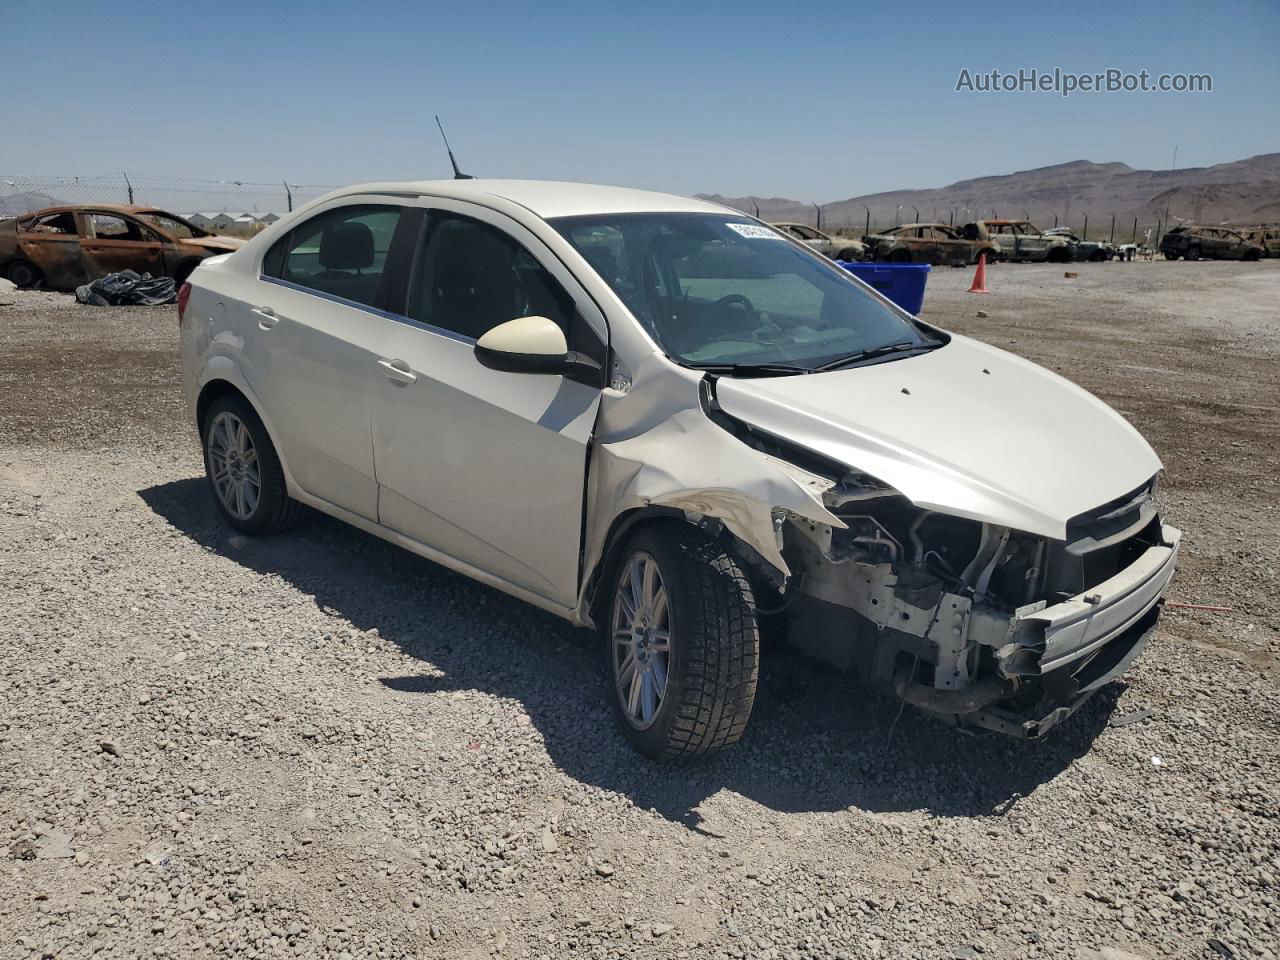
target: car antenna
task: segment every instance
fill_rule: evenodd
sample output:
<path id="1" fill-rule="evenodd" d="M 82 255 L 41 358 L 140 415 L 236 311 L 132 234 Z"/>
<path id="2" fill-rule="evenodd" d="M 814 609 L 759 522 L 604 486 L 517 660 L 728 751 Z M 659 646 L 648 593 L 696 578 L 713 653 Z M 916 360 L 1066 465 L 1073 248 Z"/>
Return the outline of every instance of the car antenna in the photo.
<path id="1" fill-rule="evenodd" d="M 442 136 L 454 174 L 454 179 L 476 179 L 471 175 L 461 172 L 455 159 L 439 118 L 438 113 L 435 117 L 436 122 Z"/>

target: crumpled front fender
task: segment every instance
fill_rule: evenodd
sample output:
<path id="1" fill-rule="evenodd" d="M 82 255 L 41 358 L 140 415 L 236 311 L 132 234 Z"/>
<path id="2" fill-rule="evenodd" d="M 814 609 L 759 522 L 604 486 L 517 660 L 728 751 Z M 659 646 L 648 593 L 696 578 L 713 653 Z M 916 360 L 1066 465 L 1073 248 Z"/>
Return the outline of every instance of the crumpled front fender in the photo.
<path id="1" fill-rule="evenodd" d="M 712 423 L 698 406 L 684 408 L 654 422 L 647 430 L 595 444 L 591 465 L 584 584 L 590 584 L 604 556 L 607 537 L 615 519 L 637 509 L 661 507 L 682 511 L 692 520 L 715 519 L 785 579 L 791 574 L 780 551 L 774 524 L 775 511 L 786 511 L 814 522 L 841 528 L 845 525 L 822 505 L 822 494 L 832 483 L 754 449 Z M 590 599 L 585 588 L 579 604 L 579 612 L 585 616 Z"/>

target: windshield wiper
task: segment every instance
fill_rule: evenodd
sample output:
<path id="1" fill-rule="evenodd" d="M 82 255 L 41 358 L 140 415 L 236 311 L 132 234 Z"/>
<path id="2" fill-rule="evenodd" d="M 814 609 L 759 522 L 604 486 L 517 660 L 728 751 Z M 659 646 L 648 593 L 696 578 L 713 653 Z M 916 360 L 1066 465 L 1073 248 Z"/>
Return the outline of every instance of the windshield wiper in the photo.
<path id="1" fill-rule="evenodd" d="M 943 342 L 935 340 L 916 341 L 912 340 L 883 345 L 865 350 L 855 352 L 820 365 L 814 368 L 815 372 L 829 370 L 893 354 L 909 352 L 916 350 L 931 350 L 942 346 Z"/>
<path id="2" fill-rule="evenodd" d="M 807 374 L 813 372 L 812 368 L 781 362 L 766 362 L 764 363 L 686 363 L 689 367 L 710 373 L 734 376 L 778 376 L 800 374 Z"/>

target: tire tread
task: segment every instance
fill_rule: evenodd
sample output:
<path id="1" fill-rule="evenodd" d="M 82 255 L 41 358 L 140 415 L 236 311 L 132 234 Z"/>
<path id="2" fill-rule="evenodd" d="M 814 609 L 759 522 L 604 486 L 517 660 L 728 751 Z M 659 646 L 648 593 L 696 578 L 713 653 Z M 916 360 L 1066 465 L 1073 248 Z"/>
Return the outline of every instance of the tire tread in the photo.
<path id="1" fill-rule="evenodd" d="M 737 561 L 723 546 L 700 531 L 673 526 L 663 531 L 665 541 L 677 559 L 675 568 L 663 577 L 669 590 L 680 591 L 685 625 L 676 627 L 685 659 L 685 678 L 675 718 L 656 760 L 668 763 L 684 763 L 699 760 L 739 742 L 747 726 L 755 698 L 759 668 L 759 638 L 752 587 Z"/>

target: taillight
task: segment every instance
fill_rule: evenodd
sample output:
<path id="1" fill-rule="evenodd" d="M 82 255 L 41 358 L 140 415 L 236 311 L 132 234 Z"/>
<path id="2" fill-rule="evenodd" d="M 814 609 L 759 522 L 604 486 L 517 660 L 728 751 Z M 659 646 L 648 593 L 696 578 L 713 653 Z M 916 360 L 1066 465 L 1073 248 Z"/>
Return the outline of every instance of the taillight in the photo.
<path id="1" fill-rule="evenodd" d="M 181 325 L 182 321 L 191 293 L 192 288 L 190 282 L 184 282 L 177 295 L 177 304 L 179 325 Z"/>

